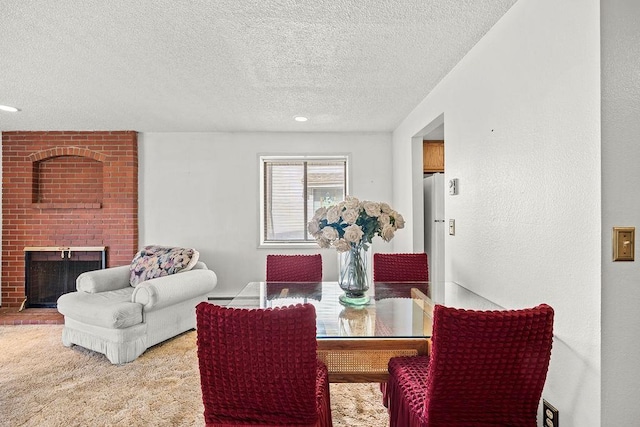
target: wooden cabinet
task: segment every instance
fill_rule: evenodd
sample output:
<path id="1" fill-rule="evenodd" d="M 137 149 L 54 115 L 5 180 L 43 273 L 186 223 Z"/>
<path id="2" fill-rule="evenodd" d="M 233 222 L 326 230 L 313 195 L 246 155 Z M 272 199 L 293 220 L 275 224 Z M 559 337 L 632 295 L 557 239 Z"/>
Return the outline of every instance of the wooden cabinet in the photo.
<path id="1" fill-rule="evenodd" d="M 425 173 L 444 172 L 444 141 L 428 140 L 430 141 L 423 141 L 423 169 Z"/>

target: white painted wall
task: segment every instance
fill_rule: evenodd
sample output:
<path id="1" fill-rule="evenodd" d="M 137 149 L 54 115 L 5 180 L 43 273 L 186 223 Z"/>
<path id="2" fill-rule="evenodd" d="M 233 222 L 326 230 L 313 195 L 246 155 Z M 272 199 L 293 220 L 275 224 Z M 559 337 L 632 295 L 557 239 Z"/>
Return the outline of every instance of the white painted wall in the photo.
<path id="1" fill-rule="evenodd" d="M 3 255 L 2 246 L 2 239 L 0 239 L 0 276 L 1 278 L 2 270 L 2 253 Z M 2 197 L 0 197 L 0 224 L 3 224 L 2 209 Z M 2 177 L 2 150 L 0 150 L 0 177 Z M 2 304 L 2 300 L 1 291 L 0 294 L 0 307 Z M 2 140 L 2 131 L 0 131 L 0 144 Z M 3 189 L 0 189 L 0 194 L 2 194 Z M 0 186 L 2 185 L 2 181 L 0 178 Z M 0 229 L 2 228 L 0 225 Z"/>
<path id="2" fill-rule="evenodd" d="M 412 137 L 444 113 L 445 145 L 445 180 L 459 178 L 459 195 L 445 197 L 445 218 L 456 219 L 456 236 L 445 236 L 445 279 L 455 281 L 504 308 L 519 308 L 546 302 L 555 308 L 555 337 L 551 364 L 543 396 L 559 409 L 562 426 L 588 427 L 600 425 L 601 406 L 600 311 L 601 249 L 605 236 L 601 237 L 600 156 L 600 78 L 599 0 L 520 0 L 509 11 L 436 88 L 400 125 L 393 134 L 394 204 L 400 211 L 411 211 L 420 201 L 412 195 L 421 183 L 420 171 L 402 166 L 413 163 L 416 149 Z M 398 236 L 393 250 L 420 250 L 416 231 Z"/>
<path id="3" fill-rule="evenodd" d="M 271 253 L 321 253 L 323 257 L 324 278 L 337 277 L 335 250 L 314 247 L 306 249 L 259 249 L 259 154 L 306 154 L 351 153 L 351 194 L 360 198 L 378 201 L 391 201 L 391 135 L 387 133 L 355 134 L 351 133 L 146 133 L 139 135 L 139 173 L 140 245 L 157 244 L 192 246 L 200 251 L 202 260 L 218 274 L 218 285 L 212 296 L 226 297 L 235 295 L 247 282 L 264 280 L 266 254 Z M 392 251 L 392 246 L 376 237 L 373 251 Z"/>
<path id="4" fill-rule="evenodd" d="M 601 0 L 602 65 L 602 294 L 602 426 L 631 426 L 640 424 L 640 394 L 638 390 L 640 382 L 640 259 L 637 240 L 640 236 L 640 105 L 640 57 L 638 51 L 640 44 L 640 3 L 636 0 Z M 635 262 L 612 262 L 611 234 L 613 226 L 636 227 Z"/>

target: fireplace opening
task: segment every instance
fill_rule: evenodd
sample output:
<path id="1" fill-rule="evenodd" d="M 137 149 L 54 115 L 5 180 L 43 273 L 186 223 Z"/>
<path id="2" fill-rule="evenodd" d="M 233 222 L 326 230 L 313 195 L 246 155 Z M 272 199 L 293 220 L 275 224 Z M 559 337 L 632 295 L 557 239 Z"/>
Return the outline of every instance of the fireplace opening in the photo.
<path id="1" fill-rule="evenodd" d="M 101 247 L 24 247 L 25 263 L 25 300 L 22 307 L 47 308 L 57 308 L 57 299 L 62 295 L 76 290 L 75 282 L 78 276 L 84 272 L 106 268 L 106 247 Z"/>

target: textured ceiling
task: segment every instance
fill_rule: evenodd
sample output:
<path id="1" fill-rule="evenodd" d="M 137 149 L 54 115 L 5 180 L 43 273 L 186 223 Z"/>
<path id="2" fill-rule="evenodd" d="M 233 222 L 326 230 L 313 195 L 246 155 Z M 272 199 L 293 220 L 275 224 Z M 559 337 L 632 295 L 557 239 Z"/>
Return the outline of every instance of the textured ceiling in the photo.
<path id="1" fill-rule="evenodd" d="M 134 130 L 143 132 L 162 131 L 392 131 L 517 0 L 217 0 L 213 1 L 145 0 L 141 1 L 107 0 L 1 0 L 0 5 L 0 103 L 17 107 L 22 111 L 13 114 L 0 111 L 0 130 Z M 297 115 L 309 116 L 309 121 L 300 124 L 292 119 Z"/>

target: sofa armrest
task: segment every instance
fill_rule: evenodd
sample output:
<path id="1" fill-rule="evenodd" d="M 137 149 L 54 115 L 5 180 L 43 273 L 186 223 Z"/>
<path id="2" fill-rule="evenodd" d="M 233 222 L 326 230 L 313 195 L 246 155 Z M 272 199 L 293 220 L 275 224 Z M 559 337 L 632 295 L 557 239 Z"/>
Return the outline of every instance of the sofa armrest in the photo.
<path id="1" fill-rule="evenodd" d="M 200 261 L 198 261 L 194 266 L 192 269 L 192 270 L 201 269 L 208 269 L 208 268 L 204 262 Z"/>
<path id="2" fill-rule="evenodd" d="M 104 269 L 85 272 L 79 275 L 76 280 L 76 288 L 78 291 L 90 293 L 96 293 L 115 290 L 125 288 L 129 286 L 130 268 L 128 264 L 124 266 L 121 266 Z"/>
<path id="3" fill-rule="evenodd" d="M 213 290 L 217 283 L 217 276 L 212 270 L 202 269 L 196 269 L 160 277 L 141 282 L 135 289 L 132 295 L 132 302 L 138 303 L 142 304 L 145 311 L 155 310 L 200 296 L 205 296 Z"/>

